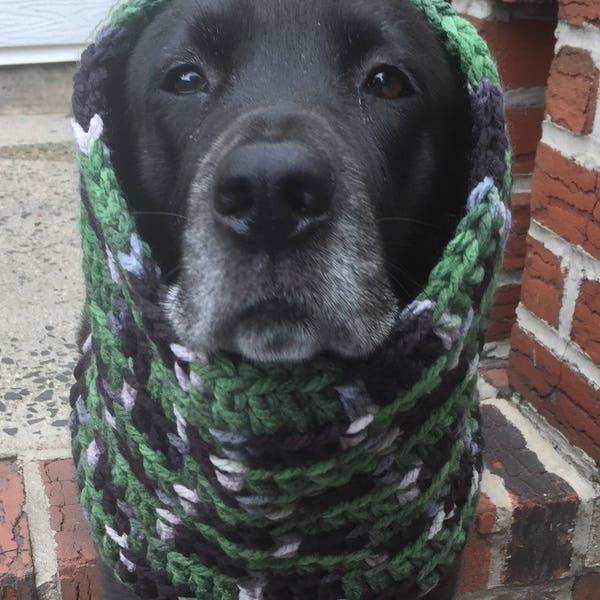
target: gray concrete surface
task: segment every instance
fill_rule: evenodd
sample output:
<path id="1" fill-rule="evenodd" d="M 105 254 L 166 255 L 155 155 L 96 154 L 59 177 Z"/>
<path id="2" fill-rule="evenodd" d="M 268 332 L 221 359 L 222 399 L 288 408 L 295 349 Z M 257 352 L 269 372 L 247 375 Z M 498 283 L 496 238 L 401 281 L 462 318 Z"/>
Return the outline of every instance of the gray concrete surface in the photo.
<path id="1" fill-rule="evenodd" d="M 80 272 L 80 247 L 78 233 L 78 205 L 75 162 L 68 119 L 62 114 L 49 115 L 0 115 L 0 439 L 0 457 L 34 453 L 65 450 L 69 447 L 68 420 L 69 410 L 68 397 L 77 350 L 74 342 L 83 298 L 83 289 Z"/>
<path id="2" fill-rule="evenodd" d="M 70 113 L 70 100 L 72 89 L 72 78 L 76 68 L 76 63 L 60 63 L 54 64 L 8 66 L 0 67 L 0 114 L 24 115 L 49 114 L 61 114 L 66 115 Z"/>

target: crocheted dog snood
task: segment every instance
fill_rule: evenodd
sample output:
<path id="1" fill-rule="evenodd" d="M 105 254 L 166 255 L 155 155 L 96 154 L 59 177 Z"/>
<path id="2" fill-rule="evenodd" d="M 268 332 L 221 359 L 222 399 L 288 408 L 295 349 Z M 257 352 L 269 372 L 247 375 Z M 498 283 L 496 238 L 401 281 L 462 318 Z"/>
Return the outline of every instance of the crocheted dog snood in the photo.
<path id="1" fill-rule="evenodd" d="M 253 364 L 231 355 L 199 356 L 177 343 L 158 303 L 161 274 L 136 226 L 116 179 L 108 145 L 111 116 L 105 86 L 111 63 L 122 57 L 133 35 L 163 2 L 131 0 L 116 10 L 110 23 L 83 56 L 73 98 L 81 182 L 81 227 L 86 291 L 85 309 L 91 326 L 72 388 L 72 445 L 84 510 L 102 558 L 143 598 L 196 598 L 220 600 L 348 600 L 411 598 L 432 589 L 459 556 L 476 507 L 481 464 L 476 389 L 477 363 L 511 215 L 505 205 L 511 176 L 497 71 L 483 40 L 444 0 L 414 0 L 468 80 L 473 125 L 469 198 L 465 198 L 465 214 L 421 295 L 399 313 L 392 335 L 374 357 L 356 362 L 321 356 L 301 364 Z"/>

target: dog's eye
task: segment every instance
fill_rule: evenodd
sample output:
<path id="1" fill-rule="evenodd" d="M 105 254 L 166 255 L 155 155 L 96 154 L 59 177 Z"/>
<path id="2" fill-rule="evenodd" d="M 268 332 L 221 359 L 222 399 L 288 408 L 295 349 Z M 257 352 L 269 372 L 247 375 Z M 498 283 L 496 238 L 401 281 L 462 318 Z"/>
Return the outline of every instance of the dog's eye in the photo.
<path id="1" fill-rule="evenodd" d="M 178 95 L 187 95 L 199 93 L 203 93 L 208 91 L 208 80 L 199 69 L 189 66 L 182 66 L 171 71 L 167 76 L 164 85 L 165 90 Z"/>
<path id="2" fill-rule="evenodd" d="M 387 65 L 376 67 L 370 74 L 365 83 L 365 91 L 380 98 L 393 100 L 412 94 L 413 88 L 407 76 L 401 71 L 395 67 Z"/>

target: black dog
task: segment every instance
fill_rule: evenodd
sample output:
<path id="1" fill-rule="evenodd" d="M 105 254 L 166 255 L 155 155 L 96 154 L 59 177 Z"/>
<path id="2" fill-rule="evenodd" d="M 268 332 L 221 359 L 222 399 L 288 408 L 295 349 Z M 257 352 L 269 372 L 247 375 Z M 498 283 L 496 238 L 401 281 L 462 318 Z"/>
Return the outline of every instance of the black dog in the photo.
<path id="1" fill-rule="evenodd" d="M 399 307 L 416 296 L 452 234 L 466 198 L 470 123 L 465 81 L 422 16 L 405 0 L 201 0 L 173 0 L 144 28 L 124 63 L 111 74 L 109 131 L 118 175 L 143 233 L 163 270 L 168 288 L 164 307 L 182 343 L 197 351 L 223 349 L 256 361 L 302 360 L 322 351 L 354 358 L 370 354 L 388 335 Z M 105 596 L 123 599 L 133 597 L 104 576 Z M 426 598 L 451 599 L 454 576 Z"/>

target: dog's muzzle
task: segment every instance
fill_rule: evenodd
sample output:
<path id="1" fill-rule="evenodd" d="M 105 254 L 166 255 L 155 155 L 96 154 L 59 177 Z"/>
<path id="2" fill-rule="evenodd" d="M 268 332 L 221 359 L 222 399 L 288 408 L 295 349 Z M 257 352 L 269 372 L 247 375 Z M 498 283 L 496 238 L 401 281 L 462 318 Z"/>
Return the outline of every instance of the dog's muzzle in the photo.
<path id="1" fill-rule="evenodd" d="M 221 161 L 216 170 L 212 206 L 216 226 L 232 236 L 235 240 L 271 254 L 287 247 L 310 235 L 314 230 L 327 224 L 330 219 L 336 179 L 329 159 L 300 141 L 286 141 L 245 143 L 233 149 Z"/>

